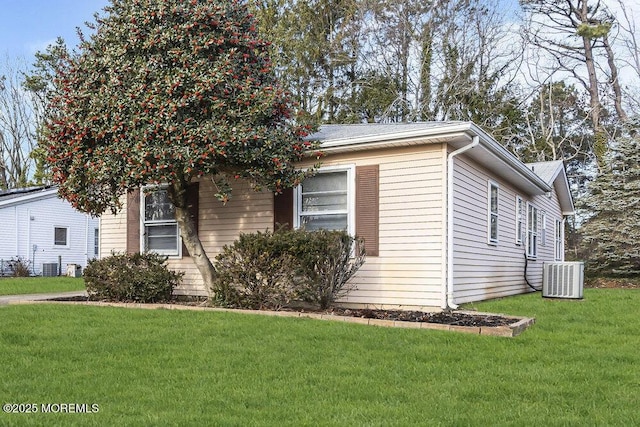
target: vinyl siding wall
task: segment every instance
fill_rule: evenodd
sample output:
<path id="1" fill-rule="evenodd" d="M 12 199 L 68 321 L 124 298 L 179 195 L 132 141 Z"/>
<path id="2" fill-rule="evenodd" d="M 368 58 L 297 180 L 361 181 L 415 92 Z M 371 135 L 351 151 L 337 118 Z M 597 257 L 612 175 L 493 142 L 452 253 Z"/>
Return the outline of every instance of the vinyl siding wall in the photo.
<path id="1" fill-rule="evenodd" d="M 114 215 L 106 213 L 100 217 L 100 232 L 99 230 L 100 254 L 101 258 L 108 256 L 113 252 L 123 253 L 126 252 L 127 231 L 127 227 L 126 223 L 127 219 L 126 214 L 127 209 L 125 196 L 121 197 L 122 208 L 118 214 Z"/>
<path id="2" fill-rule="evenodd" d="M 225 206 L 215 198 L 216 189 L 210 179 L 202 179 L 199 185 L 199 201 L 198 232 L 204 247 L 209 257 L 213 260 L 225 244 L 232 244 L 241 232 L 247 233 L 269 229 L 273 229 L 273 197 L 271 192 L 264 192 L 258 193 L 250 189 L 246 183 L 240 182 L 233 183 L 233 194 L 231 199 Z M 123 207 L 117 215 L 104 215 L 101 219 L 101 256 L 109 255 L 111 251 L 126 252 L 127 230 L 126 197 L 122 197 Z M 181 258 L 173 257 L 168 258 L 168 266 L 174 270 L 184 272 L 183 284 L 174 292 L 179 295 L 207 295 L 207 291 L 204 287 L 198 271 L 190 257 L 186 256 Z"/>
<path id="3" fill-rule="evenodd" d="M 334 155 L 323 158 L 323 166 L 350 165 L 360 166 L 379 164 L 379 257 L 367 257 L 366 263 L 351 281 L 357 288 L 342 301 L 354 306 L 420 308 L 440 308 L 443 271 L 445 212 L 445 185 L 443 174 L 446 152 L 441 144 L 425 146 Z M 256 193 L 246 184 L 234 185 L 233 197 L 225 206 L 214 198 L 215 190 L 210 180 L 202 180 L 200 184 L 199 209 L 199 234 L 209 257 L 213 260 L 225 244 L 230 244 L 242 233 L 273 229 L 273 195 L 269 192 Z M 126 206 L 116 215 L 104 215 L 101 220 L 101 255 L 106 256 L 112 251 L 124 252 L 126 248 Z M 168 259 L 170 268 L 185 272 L 182 286 L 176 290 L 176 294 L 207 295 L 197 270 L 189 257 Z"/>
<path id="4" fill-rule="evenodd" d="M 443 302 L 443 285 L 446 274 L 446 146 L 439 144 L 326 155 L 323 159 L 323 166 L 379 166 L 379 257 L 370 256 L 351 282 L 357 289 L 340 301 L 351 306 L 379 308 L 439 309 Z M 556 195 L 530 197 L 494 175 L 462 154 L 455 158 L 454 187 L 454 302 L 463 303 L 530 291 L 524 280 L 526 242 L 516 245 L 516 195 L 534 205 L 547 216 L 546 244 L 542 244 L 542 224 L 540 224 L 537 259 L 528 261 L 527 277 L 533 286 L 541 287 L 542 262 L 554 260 L 555 221 L 562 218 Z M 199 233 L 209 257 L 213 260 L 225 244 L 231 244 L 241 232 L 262 231 L 273 228 L 273 195 L 269 192 L 255 193 L 245 184 L 235 184 L 233 198 L 225 205 L 216 200 L 214 187 L 210 180 L 202 180 L 200 184 L 199 209 Z M 126 251 L 126 206 L 117 216 L 105 215 L 101 221 L 101 256 L 107 255 L 113 250 Z M 169 259 L 169 266 L 185 273 L 183 286 L 177 290 L 177 294 L 207 295 L 190 257 Z M 499 228 L 497 245 L 488 245 L 488 183 L 491 179 L 499 185 Z"/>
<path id="5" fill-rule="evenodd" d="M 234 182 L 232 199 L 224 205 L 214 197 L 216 190 L 211 180 L 201 180 L 199 188 L 199 200 L 198 233 L 208 255 L 212 261 L 221 251 L 224 245 L 232 244 L 241 233 L 248 233 L 273 229 L 273 196 L 271 192 L 255 192 L 244 182 Z M 183 285 L 174 293 L 186 295 L 207 295 L 207 291 L 204 287 L 199 273 L 189 256 L 179 259 L 169 259 L 168 265 L 175 270 L 185 272 L 183 279 Z"/>
<path id="6" fill-rule="evenodd" d="M 442 145 L 435 144 L 424 146 L 381 150 L 326 156 L 323 160 L 323 166 L 352 165 L 357 166 L 379 164 L 379 257 L 369 257 L 351 282 L 357 288 L 340 301 L 351 306 L 363 306 L 379 308 L 414 308 L 432 309 L 440 307 L 443 272 L 445 213 L 445 195 L 446 187 L 443 176 L 446 153 Z"/>
<path id="7" fill-rule="evenodd" d="M 506 181 L 496 178 L 485 169 L 465 156 L 455 158 L 454 187 L 454 273 L 453 278 L 454 300 L 457 304 L 517 294 L 532 291 L 525 281 L 526 227 L 524 240 L 521 245 L 516 243 L 516 199 L 519 195 L 524 201 L 538 208 L 538 253 L 536 259 L 527 259 L 527 278 L 533 287 L 540 288 L 542 284 L 542 263 L 554 260 L 555 221 L 563 219 L 555 192 L 549 197 L 545 195 L 530 196 L 515 188 Z M 498 243 L 488 244 L 489 182 L 495 182 L 499 187 L 498 212 Z M 541 238 L 543 233 L 541 219 L 543 210 L 546 214 L 546 240 L 544 245 Z"/>

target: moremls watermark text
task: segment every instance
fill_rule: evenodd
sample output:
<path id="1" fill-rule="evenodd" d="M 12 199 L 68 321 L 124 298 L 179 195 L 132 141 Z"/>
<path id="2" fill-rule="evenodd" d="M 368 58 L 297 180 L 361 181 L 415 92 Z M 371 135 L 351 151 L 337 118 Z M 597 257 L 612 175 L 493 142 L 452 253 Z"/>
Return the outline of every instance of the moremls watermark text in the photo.
<path id="1" fill-rule="evenodd" d="M 100 409 L 99 405 L 95 403 L 6 403 L 2 405 L 2 412 L 7 413 L 76 413 L 80 414 L 85 413 L 98 413 Z"/>

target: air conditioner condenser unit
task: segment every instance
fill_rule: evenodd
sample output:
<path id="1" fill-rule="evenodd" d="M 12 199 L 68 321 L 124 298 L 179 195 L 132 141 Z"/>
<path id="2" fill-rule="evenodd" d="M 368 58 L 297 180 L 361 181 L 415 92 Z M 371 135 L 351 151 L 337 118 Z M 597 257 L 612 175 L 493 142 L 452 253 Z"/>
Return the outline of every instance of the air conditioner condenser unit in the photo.
<path id="1" fill-rule="evenodd" d="M 56 263 L 43 263 L 43 268 L 42 273 L 43 277 L 53 277 L 58 276 L 58 264 Z"/>
<path id="2" fill-rule="evenodd" d="M 579 299 L 583 298 L 584 262 L 553 262 L 551 263 L 545 263 L 543 267 L 543 281 L 542 296 L 550 298 L 558 298 Z"/>

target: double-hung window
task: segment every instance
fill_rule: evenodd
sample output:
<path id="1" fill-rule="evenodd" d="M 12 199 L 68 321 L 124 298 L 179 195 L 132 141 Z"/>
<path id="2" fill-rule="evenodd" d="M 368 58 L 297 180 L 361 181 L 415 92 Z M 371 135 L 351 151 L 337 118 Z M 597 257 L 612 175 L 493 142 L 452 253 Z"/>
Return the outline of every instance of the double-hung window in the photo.
<path id="1" fill-rule="evenodd" d="M 94 231 L 94 256 L 97 257 L 98 257 L 99 253 L 99 228 L 95 228 Z"/>
<path id="2" fill-rule="evenodd" d="M 528 207 L 527 230 L 527 255 L 529 258 L 533 258 L 537 257 L 538 241 L 538 209 L 529 203 Z"/>
<path id="3" fill-rule="evenodd" d="M 494 244 L 498 243 L 498 238 L 499 202 L 499 189 L 498 184 L 493 182 L 489 182 L 489 188 L 488 223 L 488 244 Z"/>
<path id="4" fill-rule="evenodd" d="M 307 178 L 297 187 L 296 193 L 294 225 L 311 231 L 320 229 L 331 230 L 345 230 L 353 235 L 352 190 L 352 168 L 327 168 L 318 172 L 315 176 Z"/>
<path id="5" fill-rule="evenodd" d="M 555 229 L 555 261 L 563 261 L 564 257 L 564 223 L 560 220 L 556 220 Z"/>
<path id="6" fill-rule="evenodd" d="M 69 238 L 68 240 L 69 228 L 67 227 L 54 227 L 54 247 L 69 247 Z"/>
<path id="7" fill-rule="evenodd" d="M 167 190 L 160 187 L 156 188 L 148 189 L 142 192 L 142 201 L 141 205 L 144 230 L 142 243 L 144 251 L 155 252 L 164 255 L 180 255 L 180 237 L 177 223 L 175 217 L 175 209 L 173 205 L 169 200 Z"/>
<path id="8" fill-rule="evenodd" d="M 526 205 L 524 201 L 521 197 L 517 196 L 516 199 L 516 245 L 522 245 L 525 240 L 526 220 Z"/>
<path id="9" fill-rule="evenodd" d="M 547 216 L 545 211 L 541 211 L 540 215 L 541 229 L 541 244 L 542 246 L 546 246 L 547 238 L 547 233 L 546 235 L 547 229 Z"/>

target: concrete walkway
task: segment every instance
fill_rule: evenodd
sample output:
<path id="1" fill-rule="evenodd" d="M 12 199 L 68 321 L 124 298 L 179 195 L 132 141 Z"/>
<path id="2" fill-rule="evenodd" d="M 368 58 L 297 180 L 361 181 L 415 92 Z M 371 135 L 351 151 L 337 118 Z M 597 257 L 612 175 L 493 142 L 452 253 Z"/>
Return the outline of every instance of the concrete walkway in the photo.
<path id="1" fill-rule="evenodd" d="M 87 291 L 71 291 L 69 292 L 63 292 L 40 294 L 9 295 L 4 296 L 0 296 L 0 305 L 6 305 L 10 303 L 15 303 L 21 301 L 39 301 L 57 298 L 64 298 L 82 296 L 87 296 Z"/>

